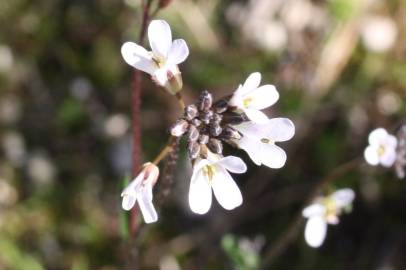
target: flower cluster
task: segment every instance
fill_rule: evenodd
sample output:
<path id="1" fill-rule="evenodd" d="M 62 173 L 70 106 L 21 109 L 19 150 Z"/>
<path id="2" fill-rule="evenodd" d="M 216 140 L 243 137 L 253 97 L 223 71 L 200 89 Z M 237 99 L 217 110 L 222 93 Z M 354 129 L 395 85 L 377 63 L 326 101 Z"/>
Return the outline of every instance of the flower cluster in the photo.
<path id="1" fill-rule="evenodd" d="M 305 239 L 308 245 L 315 248 L 320 247 L 324 241 L 327 231 L 327 224 L 337 225 L 340 222 L 338 217 L 342 212 L 344 210 L 348 210 L 355 196 L 354 190 L 347 188 L 345 189 L 341 189 L 326 197 L 320 197 L 316 199 L 314 203 L 306 207 L 302 212 L 303 217 L 307 218 L 308 220 L 305 227 Z"/>
<path id="2" fill-rule="evenodd" d="M 399 178 L 403 178 L 405 176 L 406 156 L 406 126 L 402 126 L 399 132 L 397 137 L 388 133 L 384 128 L 378 128 L 374 130 L 370 133 L 368 138 L 369 146 L 365 149 L 364 154 L 365 159 L 369 164 L 374 166 L 381 165 L 388 168 L 394 166 L 396 170 L 397 174 Z"/>

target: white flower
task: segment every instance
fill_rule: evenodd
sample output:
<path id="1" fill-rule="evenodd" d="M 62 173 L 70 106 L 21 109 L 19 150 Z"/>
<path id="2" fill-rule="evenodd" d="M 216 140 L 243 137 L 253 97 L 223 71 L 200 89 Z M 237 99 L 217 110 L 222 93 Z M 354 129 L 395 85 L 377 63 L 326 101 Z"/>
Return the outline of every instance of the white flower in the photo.
<path id="1" fill-rule="evenodd" d="M 396 159 L 396 154 L 397 140 L 395 136 L 389 134 L 385 129 L 381 128 L 377 128 L 370 133 L 368 139 L 369 145 L 364 152 L 364 156 L 367 162 L 371 165 L 376 165 L 380 164 L 385 167 L 389 167 L 393 165 Z"/>
<path id="2" fill-rule="evenodd" d="M 321 197 L 317 199 L 314 203 L 304 209 L 302 213 L 303 217 L 308 218 L 305 228 L 305 239 L 308 245 L 315 248 L 320 247 L 324 241 L 326 236 L 327 228 L 327 224 L 331 224 L 336 225 L 339 221 L 338 217 L 342 212 L 343 209 L 350 206 L 355 196 L 353 190 L 346 188 L 337 191 L 327 197 Z"/>
<path id="3" fill-rule="evenodd" d="M 140 173 L 124 190 L 121 195 L 123 197 L 122 204 L 122 208 L 127 211 L 133 208 L 137 200 L 144 219 L 146 223 L 156 222 L 158 219 L 157 213 L 152 202 L 153 196 L 152 189 L 158 178 L 159 174 L 159 170 L 157 166 L 151 163 L 145 163 L 143 169 Z"/>
<path id="4" fill-rule="evenodd" d="M 247 116 L 250 120 L 258 123 L 265 122 L 268 118 L 261 110 L 266 108 L 276 103 L 279 98 L 279 94 L 276 89 L 273 85 L 264 85 L 259 87 L 261 79 L 261 75 L 258 71 L 249 75 L 244 84 L 239 86 L 239 87 L 234 93 L 229 103 L 230 106 L 234 106 L 238 109 L 243 111 Z"/>
<path id="5" fill-rule="evenodd" d="M 239 188 L 231 176 L 228 171 L 241 174 L 245 172 L 247 168 L 244 162 L 240 158 L 232 156 L 224 157 L 210 153 L 207 159 L 197 159 L 193 169 L 193 173 L 190 184 L 189 197 L 189 204 L 192 211 L 198 214 L 203 214 L 207 213 L 211 206 L 212 200 L 212 189 L 217 200 L 222 207 L 228 210 L 232 210 L 242 204 L 243 199 Z"/>
<path id="6" fill-rule="evenodd" d="M 127 42 L 122 45 L 121 50 L 122 56 L 127 63 L 135 68 L 145 72 L 151 75 L 154 81 L 161 86 L 166 88 L 170 93 L 174 94 L 182 89 L 182 79 L 177 65 L 185 61 L 189 54 L 189 50 L 186 42 L 182 39 L 177 39 L 173 41 L 170 27 L 166 21 L 162 20 L 152 20 L 148 27 L 148 38 L 152 51 L 149 51 L 133 42 Z"/>
<path id="7" fill-rule="evenodd" d="M 254 163 L 259 166 L 264 165 L 273 168 L 280 168 L 284 166 L 287 158 L 285 151 L 275 144 L 275 142 L 281 142 L 289 140 L 294 136 L 295 131 L 295 127 L 292 121 L 286 118 L 275 118 L 266 120 L 266 122 L 259 124 L 249 121 L 233 127 L 244 135 L 238 140 L 233 140 L 238 146 L 240 148 L 246 151 Z"/>

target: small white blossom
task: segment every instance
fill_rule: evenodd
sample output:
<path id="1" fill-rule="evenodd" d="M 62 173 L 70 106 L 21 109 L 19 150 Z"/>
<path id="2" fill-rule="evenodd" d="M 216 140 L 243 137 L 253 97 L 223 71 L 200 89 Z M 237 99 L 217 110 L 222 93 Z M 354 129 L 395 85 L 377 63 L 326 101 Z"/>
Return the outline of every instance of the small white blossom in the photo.
<path id="1" fill-rule="evenodd" d="M 259 86 L 261 81 L 261 75 L 258 71 L 249 75 L 244 84 L 239 86 L 239 87 L 234 93 L 228 105 L 236 107 L 239 110 L 243 111 L 251 121 L 259 123 L 264 122 L 269 118 L 262 112 L 260 110 L 264 109 L 276 103 L 279 98 L 279 94 L 276 89 L 273 85 L 267 85 Z"/>
<path id="2" fill-rule="evenodd" d="M 211 206 L 212 200 L 212 189 L 215 196 L 220 205 L 227 210 L 231 210 L 241 205 L 243 200 L 240 190 L 228 171 L 240 174 L 245 172 L 247 168 L 244 162 L 239 157 L 231 156 L 224 157 L 209 152 L 207 159 L 202 159 L 198 158 L 194 164 L 193 173 L 190 184 L 189 197 L 189 204 L 192 211 L 198 214 L 204 214 L 208 212 Z"/>
<path id="3" fill-rule="evenodd" d="M 396 137 L 390 134 L 383 128 L 377 128 L 370 133 L 368 139 L 369 145 L 364 152 L 364 156 L 367 162 L 371 165 L 376 165 L 380 164 L 385 167 L 390 167 L 395 163 L 397 154 L 396 153 L 397 141 Z"/>
<path id="4" fill-rule="evenodd" d="M 121 195 L 123 197 L 122 202 L 122 208 L 127 211 L 133 208 L 137 201 L 144 219 L 146 223 L 156 222 L 158 219 L 157 213 L 152 202 L 153 198 L 152 189 L 158 178 L 159 174 L 159 168 L 155 165 L 151 163 L 145 163 L 143 169 L 140 173 L 124 190 Z"/>
<path id="5" fill-rule="evenodd" d="M 295 131 L 295 127 L 292 121 L 286 118 L 275 118 L 267 120 L 263 123 L 260 124 L 248 121 L 233 127 L 244 135 L 240 140 L 234 140 L 238 147 L 246 151 L 254 163 L 259 166 L 264 165 L 273 168 L 280 168 L 284 166 L 287 158 L 285 151 L 274 143 L 277 142 L 281 142 L 289 140 L 294 136 Z"/>
<path id="6" fill-rule="evenodd" d="M 339 216 L 345 208 L 349 207 L 354 199 L 355 195 L 354 190 L 347 188 L 336 191 L 328 197 L 320 197 L 316 199 L 314 203 L 308 206 L 304 209 L 302 213 L 303 217 L 307 218 L 308 220 L 305 227 L 305 239 L 308 245 L 315 248 L 320 247 L 324 241 L 327 231 L 327 224 L 335 225 L 339 223 Z"/>
<path id="7" fill-rule="evenodd" d="M 122 56 L 127 63 L 135 68 L 150 74 L 155 82 L 159 85 L 166 88 L 171 94 L 174 94 L 182 89 L 182 80 L 178 65 L 179 64 L 185 61 L 189 54 L 189 50 L 186 42 L 182 39 L 177 39 L 172 42 L 172 35 L 170 27 L 166 21 L 162 20 L 152 20 L 148 27 L 148 38 L 152 51 L 149 51 L 133 42 L 127 42 L 122 45 L 121 50 Z"/>

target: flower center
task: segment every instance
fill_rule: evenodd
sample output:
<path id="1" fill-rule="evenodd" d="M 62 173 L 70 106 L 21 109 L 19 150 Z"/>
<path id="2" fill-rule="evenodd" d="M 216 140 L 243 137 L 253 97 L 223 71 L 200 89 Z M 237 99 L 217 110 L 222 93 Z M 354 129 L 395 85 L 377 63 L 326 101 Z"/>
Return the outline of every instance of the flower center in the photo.
<path id="1" fill-rule="evenodd" d="M 339 210 L 335 201 L 331 198 L 327 198 L 323 201 L 323 205 L 325 206 L 326 211 L 325 216 L 327 220 L 332 219 L 336 219 L 338 213 L 338 209 Z"/>
<path id="2" fill-rule="evenodd" d="M 165 61 L 161 60 L 158 58 L 154 56 L 153 58 L 152 56 L 152 59 L 157 66 L 158 68 L 162 68 L 165 64 Z"/>
<path id="3" fill-rule="evenodd" d="M 261 141 L 262 143 L 269 144 L 274 144 L 275 142 L 276 141 L 266 138 L 262 138 Z"/>
<path id="4" fill-rule="evenodd" d="M 377 150 L 378 157 L 379 155 L 380 157 L 384 155 L 385 151 L 385 146 L 384 145 L 380 145 Z"/>
<path id="5" fill-rule="evenodd" d="M 207 179 L 208 179 L 209 185 L 213 184 L 212 183 L 213 177 L 216 171 L 215 167 L 211 165 L 207 165 L 203 167 L 203 172 Z"/>
<path id="6" fill-rule="evenodd" d="M 248 97 L 244 99 L 243 102 L 243 106 L 246 108 L 250 105 L 253 99 L 250 97 Z"/>

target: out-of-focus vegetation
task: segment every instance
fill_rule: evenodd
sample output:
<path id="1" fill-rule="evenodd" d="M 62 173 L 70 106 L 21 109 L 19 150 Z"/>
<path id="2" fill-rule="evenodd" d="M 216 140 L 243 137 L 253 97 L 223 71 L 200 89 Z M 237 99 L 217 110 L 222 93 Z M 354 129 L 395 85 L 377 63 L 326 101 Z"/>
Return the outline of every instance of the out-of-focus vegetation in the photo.
<path id="1" fill-rule="evenodd" d="M 284 146 L 288 153 L 288 162 L 282 170 L 272 170 L 249 163 L 248 173 L 236 178 L 244 197 L 244 204 L 230 213 L 215 205 L 207 216 L 196 216 L 188 209 L 187 194 L 191 172 L 185 153 L 181 151 L 172 191 L 159 208 L 160 222 L 145 227 L 140 231 L 138 269 L 256 269 L 265 255 L 303 206 L 305 198 L 320 179 L 341 163 L 362 154 L 370 130 L 381 125 L 394 133 L 406 117 L 406 2 L 399 0 L 261 0 L 237 1 L 173 0 L 169 6 L 158 13 L 158 17 L 169 20 L 176 38 L 181 37 L 187 41 L 191 50 L 190 58 L 181 66 L 185 86 L 183 93 L 187 102 L 193 102 L 201 90 L 210 89 L 217 98 L 231 93 L 253 70 L 263 73 L 263 82 L 276 84 L 281 96 L 280 101 L 267 112 L 270 116 L 287 116 L 295 122 L 297 129 L 295 138 Z M 121 59 L 120 46 L 124 41 L 137 39 L 141 18 L 140 3 L 136 0 L 73 1 L 69 0 L 2 0 L 0 7 L 0 269 L 105 269 L 124 269 L 128 247 L 120 232 L 120 204 L 121 180 L 131 172 L 131 68 Z M 318 251 L 307 247 L 301 234 L 274 262 L 272 269 L 405 269 L 406 231 L 406 182 L 397 180 L 394 173 L 379 167 L 373 168 L 364 164 L 334 182 L 335 187 L 352 187 L 357 193 L 352 213 L 343 217 L 339 226 L 330 226 L 325 244 Z M 179 116 L 176 100 L 147 80 L 143 81 L 142 106 L 143 138 L 143 161 L 151 160 L 168 139 L 167 127 Z M 249 160 L 244 152 L 237 151 L 237 155 Z"/>

